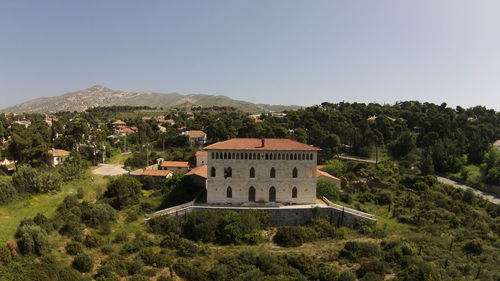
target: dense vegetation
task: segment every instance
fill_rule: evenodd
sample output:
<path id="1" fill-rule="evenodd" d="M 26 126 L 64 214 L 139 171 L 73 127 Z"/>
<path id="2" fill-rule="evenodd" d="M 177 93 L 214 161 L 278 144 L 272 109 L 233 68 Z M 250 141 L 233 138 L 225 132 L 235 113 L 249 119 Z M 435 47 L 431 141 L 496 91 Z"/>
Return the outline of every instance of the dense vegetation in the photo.
<path id="1" fill-rule="evenodd" d="M 467 109 L 415 102 L 405 102 L 394 105 L 330 103 L 286 113 L 284 117 L 262 114 L 260 123 L 235 110 L 197 109 L 190 114 L 179 111 L 156 113 L 175 121 L 173 125 L 140 118 L 146 114 L 153 115 L 151 108 L 100 108 L 84 113 L 60 112 L 51 127 L 38 114 L 10 117 L 0 116 L 0 138 L 10 136 L 12 142 L 4 155 L 18 161 L 15 173 L 0 177 L 0 204 L 19 203 L 42 194 L 58 194 L 64 192 L 64 186 L 88 175 L 84 172 L 89 164 L 116 154 L 123 149 L 124 138 L 107 138 L 114 133 L 110 122 L 121 119 L 140 130 L 127 138 L 127 147 L 134 152 L 121 162 L 132 168 L 141 168 L 161 157 L 166 159 L 193 161 L 194 150 L 179 133 L 180 128 L 205 130 L 211 143 L 233 137 L 282 137 L 293 138 L 322 148 L 321 161 L 326 172 L 346 180 L 342 191 L 328 181 L 318 180 L 317 194 L 344 205 L 375 214 L 378 221 L 376 225 L 359 222 L 353 230 L 326 218 L 315 218 L 306 225 L 274 227 L 269 224 L 269 215 L 256 211 L 244 212 L 196 211 L 181 217 L 167 216 L 153 218 L 147 225 L 141 224 L 145 214 L 192 200 L 200 191 L 185 176 L 177 175 L 170 179 L 153 179 L 124 176 L 102 179 L 105 184 L 88 195 L 81 189 L 65 198 L 52 215 L 39 214 L 21 221 L 13 238 L 0 246 L 0 280 L 177 280 L 298 280 L 403 280 L 407 281 L 462 280 L 500 280 L 500 239 L 500 207 L 471 193 L 438 183 L 434 174 L 449 175 L 479 187 L 485 184 L 499 184 L 500 156 L 489 144 L 500 137 L 500 113 L 480 107 Z M 46 166 L 47 152 L 52 147 L 73 150 L 77 144 L 95 144 L 98 153 L 73 153 L 68 161 L 54 169 Z M 384 160 L 376 165 L 335 160 L 339 152 Z M 27 128 L 12 122 L 24 118 L 33 123 Z M 158 125 L 165 127 L 167 132 L 160 132 Z"/>

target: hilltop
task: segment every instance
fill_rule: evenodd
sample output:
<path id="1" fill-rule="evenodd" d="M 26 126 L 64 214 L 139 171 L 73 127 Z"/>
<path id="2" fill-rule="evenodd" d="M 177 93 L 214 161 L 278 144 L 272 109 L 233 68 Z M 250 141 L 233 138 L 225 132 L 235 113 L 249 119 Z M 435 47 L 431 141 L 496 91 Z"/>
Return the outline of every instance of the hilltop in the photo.
<path id="1" fill-rule="evenodd" d="M 89 88 L 52 97 L 34 99 L 17 105 L 0 110 L 0 112 L 27 113 L 53 113 L 59 111 L 84 111 L 89 108 L 103 106 L 119 105 L 140 106 L 145 106 L 167 108 L 189 108 L 193 106 L 210 107 L 214 106 L 227 107 L 233 107 L 242 111 L 256 113 L 274 111 L 290 110 L 299 108 L 299 106 L 291 106 L 260 104 L 255 104 L 250 102 L 235 100 L 225 96 L 219 95 L 193 94 L 184 95 L 175 93 L 135 92 L 118 90 L 114 90 L 99 85 L 97 85 Z"/>

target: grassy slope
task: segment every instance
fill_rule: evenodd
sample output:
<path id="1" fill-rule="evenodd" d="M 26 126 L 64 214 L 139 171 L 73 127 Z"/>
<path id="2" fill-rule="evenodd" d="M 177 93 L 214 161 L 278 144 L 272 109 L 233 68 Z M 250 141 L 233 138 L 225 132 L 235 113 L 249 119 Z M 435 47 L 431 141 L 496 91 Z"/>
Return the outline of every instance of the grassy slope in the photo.
<path id="1" fill-rule="evenodd" d="M 108 180 L 105 176 L 91 175 L 90 171 L 97 167 L 91 167 L 81 179 L 64 184 L 60 192 L 35 195 L 23 200 L 23 199 L 6 205 L 0 206 L 0 244 L 2 244 L 7 240 L 12 239 L 19 223 L 23 218 L 33 217 L 40 212 L 47 217 L 51 217 L 54 213 L 56 209 L 67 195 L 76 194 L 78 188 L 83 188 L 87 198 L 94 198 L 99 189 L 104 189 Z M 108 161 L 114 164 L 123 163 L 130 155 L 119 154 Z"/>

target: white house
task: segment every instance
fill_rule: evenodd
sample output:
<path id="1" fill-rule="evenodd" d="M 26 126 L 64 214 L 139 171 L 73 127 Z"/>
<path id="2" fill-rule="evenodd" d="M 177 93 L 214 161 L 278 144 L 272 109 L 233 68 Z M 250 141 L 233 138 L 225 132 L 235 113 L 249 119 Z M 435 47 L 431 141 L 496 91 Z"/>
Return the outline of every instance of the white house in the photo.
<path id="1" fill-rule="evenodd" d="M 236 138 L 210 145 L 204 148 L 208 153 L 207 203 L 224 204 L 245 204 L 249 202 L 276 202 L 286 204 L 315 204 L 316 198 L 317 168 L 316 170 L 318 148 L 289 139 L 272 139 Z"/>

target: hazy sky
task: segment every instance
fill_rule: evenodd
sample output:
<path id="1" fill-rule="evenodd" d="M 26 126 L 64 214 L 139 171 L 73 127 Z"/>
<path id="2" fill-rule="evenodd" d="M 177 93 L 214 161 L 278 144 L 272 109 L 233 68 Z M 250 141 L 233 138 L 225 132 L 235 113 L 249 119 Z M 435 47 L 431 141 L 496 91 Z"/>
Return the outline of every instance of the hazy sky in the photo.
<path id="1" fill-rule="evenodd" d="M 403 100 L 416 100 L 467 106 L 482 105 L 500 110 L 500 1 L 496 0 L 332 0 L 328 1 L 310 0 L 226 0 L 130 1 L 120 0 L 48 1 L 0 0 L 0 109 L 37 97 L 58 95 L 98 84 L 119 90 L 218 94 L 259 103 L 312 105 L 326 101 L 334 102 L 347 101 L 390 103 Z"/>

